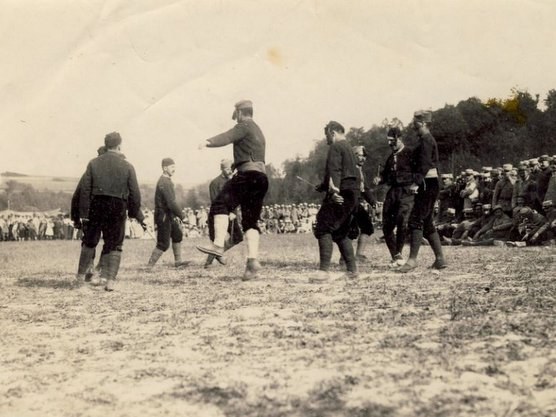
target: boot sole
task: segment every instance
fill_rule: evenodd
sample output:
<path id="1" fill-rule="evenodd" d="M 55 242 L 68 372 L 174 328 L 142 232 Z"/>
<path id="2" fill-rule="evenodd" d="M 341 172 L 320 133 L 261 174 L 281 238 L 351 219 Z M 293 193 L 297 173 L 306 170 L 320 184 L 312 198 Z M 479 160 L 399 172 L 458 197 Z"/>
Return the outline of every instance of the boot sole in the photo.
<path id="1" fill-rule="evenodd" d="M 223 253 L 221 253 L 215 250 L 212 250 L 212 249 L 199 246 L 196 246 L 196 249 L 203 253 L 207 254 L 208 255 L 212 255 L 216 257 L 217 259 L 222 257 L 223 255 Z"/>

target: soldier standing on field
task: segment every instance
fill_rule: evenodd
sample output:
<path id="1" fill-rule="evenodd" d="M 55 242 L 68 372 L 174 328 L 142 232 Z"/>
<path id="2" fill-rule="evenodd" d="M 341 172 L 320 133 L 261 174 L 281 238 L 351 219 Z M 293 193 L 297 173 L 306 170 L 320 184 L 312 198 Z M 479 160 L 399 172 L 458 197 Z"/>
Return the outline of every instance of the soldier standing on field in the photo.
<path id="1" fill-rule="evenodd" d="M 171 179 L 175 172 L 175 162 L 170 158 L 164 158 L 161 164 L 163 172 L 157 183 L 155 193 L 155 206 L 154 219 L 157 229 L 157 243 L 155 248 L 152 253 L 148 263 L 148 267 L 152 268 L 165 251 L 170 247 L 170 239 L 174 256 L 174 267 L 188 266 L 190 262 L 186 261 L 182 261 L 181 244 L 183 238 L 183 234 L 180 223 L 184 216 L 183 212 L 176 202 L 174 185 Z"/>
<path id="2" fill-rule="evenodd" d="M 334 241 L 337 245 L 341 255 L 346 264 L 348 278 L 354 278 L 358 276 L 357 265 L 352 244 L 348 236 L 351 220 L 359 202 L 360 186 L 358 179 L 358 172 L 356 158 L 350 146 L 345 137 L 344 127 L 338 122 L 332 121 L 325 126 L 324 130 L 329 147 L 323 182 L 316 187 L 317 191 L 326 192 L 322 205 L 316 216 L 315 236 L 318 240 L 319 250 L 319 271 L 310 279 L 313 283 L 327 281 Z"/>
<path id="3" fill-rule="evenodd" d="M 143 216 L 140 210 L 141 198 L 134 167 L 121 156 L 120 148 L 122 140 L 120 134 L 115 131 L 106 135 L 105 140 L 106 152 L 89 162 L 81 183 L 81 190 L 79 198 L 79 206 L 80 220 L 84 231 L 78 270 L 78 278 L 84 277 L 93 261 L 96 247 L 102 234 L 104 241 L 104 246 L 102 252 L 103 262 L 100 279 L 106 282 L 105 291 L 113 291 L 116 277 L 120 266 L 125 230 L 125 224 L 127 216 L 137 219 L 144 228 Z"/>
<path id="4" fill-rule="evenodd" d="M 435 260 L 431 267 L 435 269 L 444 269 L 447 265 L 445 261 L 439 235 L 433 222 L 434 206 L 439 194 L 438 165 L 439 161 L 437 143 L 428 128 L 432 115 L 431 111 L 418 111 L 414 113 L 413 128 L 417 131 L 418 143 L 414 152 L 416 172 L 412 188 L 417 190 L 412 211 L 408 222 L 410 233 L 410 251 L 409 258 L 399 271 L 403 273 L 409 272 L 417 267 L 417 258 L 423 236 L 427 239 L 435 255 Z"/>
<path id="5" fill-rule="evenodd" d="M 209 185 L 209 196 L 212 205 L 218 195 L 224 186 L 233 176 L 232 161 L 227 159 L 223 159 L 220 164 L 221 174 L 212 180 Z M 231 212 L 229 215 L 229 219 L 228 232 L 229 238 L 225 240 L 224 251 L 226 251 L 243 241 L 243 234 L 235 212 Z M 208 221 L 209 239 L 214 242 L 214 215 L 209 214 Z M 225 264 L 224 257 L 217 257 L 211 254 L 208 254 L 204 267 L 207 268 L 211 266 L 215 258 L 222 264 Z"/>
<path id="6" fill-rule="evenodd" d="M 266 143 L 264 135 L 259 127 L 253 120 L 253 103 L 247 99 L 235 104 L 235 109 L 232 117 L 237 123 L 232 129 L 206 140 L 200 147 L 219 147 L 233 144 L 234 167 L 238 172 L 224 186 L 211 205 L 210 213 L 214 218 L 214 241 L 209 245 L 196 247 L 202 252 L 219 258 L 223 257 L 225 241 L 229 224 L 229 215 L 240 205 L 242 214 L 242 226 L 247 244 L 248 254 L 245 272 L 242 279 L 247 280 L 255 278 L 261 267 L 258 258 L 260 231 L 258 225 L 264 198 L 268 189 L 268 181 L 265 165 L 265 151 Z"/>
<path id="7" fill-rule="evenodd" d="M 375 184 L 385 184 L 389 186 L 383 205 L 383 232 L 385 241 L 391 256 L 390 268 L 400 266 L 403 262 L 402 252 L 406 235 L 408 220 L 413 207 L 415 195 L 415 188 L 411 186 L 418 180 L 413 151 L 402 142 L 401 131 L 398 127 L 391 127 L 387 134 L 388 145 L 392 151 L 385 164 L 380 176 L 374 179 Z"/>

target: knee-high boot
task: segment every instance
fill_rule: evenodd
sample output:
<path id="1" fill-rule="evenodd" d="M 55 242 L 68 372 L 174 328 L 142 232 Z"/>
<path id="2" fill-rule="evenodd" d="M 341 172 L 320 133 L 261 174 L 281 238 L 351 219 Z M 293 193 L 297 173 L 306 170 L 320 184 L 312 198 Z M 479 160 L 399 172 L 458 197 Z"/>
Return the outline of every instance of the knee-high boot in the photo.
<path id="1" fill-rule="evenodd" d="M 345 238 L 337 243 L 340 252 L 346 263 L 346 267 L 348 272 L 352 274 L 357 274 L 357 265 L 352 244 L 350 238 Z"/>
<path id="2" fill-rule="evenodd" d="M 121 251 L 112 251 L 105 256 L 104 266 L 101 273 L 101 278 L 107 279 L 107 283 L 105 289 L 107 291 L 114 291 L 114 283 L 116 279 L 119 270 L 121 259 Z"/>
<path id="3" fill-rule="evenodd" d="M 85 278 L 86 274 L 90 273 L 94 261 L 95 253 L 95 248 L 90 248 L 82 244 L 81 250 L 78 267 L 77 278 Z"/>
<path id="4" fill-rule="evenodd" d="M 431 267 L 435 269 L 443 269 L 447 267 L 444 256 L 439 234 L 435 231 L 434 233 L 430 235 L 427 239 L 432 249 L 435 256 L 435 261 Z"/>

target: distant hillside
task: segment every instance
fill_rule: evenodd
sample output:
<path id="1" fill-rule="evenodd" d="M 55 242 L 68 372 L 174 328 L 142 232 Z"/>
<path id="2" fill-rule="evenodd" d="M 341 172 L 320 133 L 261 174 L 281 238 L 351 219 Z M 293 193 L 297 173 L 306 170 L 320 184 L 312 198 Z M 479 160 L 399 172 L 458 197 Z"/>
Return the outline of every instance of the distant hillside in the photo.
<path id="1" fill-rule="evenodd" d="M 4 173 L 0 173 L 0 176 L 5 177 L 26 177 L 27 175 L 19 173 L 11 172 L 2 172 Z"/>
<path id="2" fill-rule="evenodd" d="M 48 191 L 73 193 L 80 178 L 70 177 L 48 176 L 40 176 L 9 172 L 4 172 L 0 174 L 0 190 L 5 189 L 7 181 L 15 181 L 19 183 L 31 185 L 36 191 Z M 142 182 L 139 186 L 153 187 L 155 186 L 155 182 Z M 194 184 L 181 184 L 184 189 L 187 190 L 193 188 Z"/>

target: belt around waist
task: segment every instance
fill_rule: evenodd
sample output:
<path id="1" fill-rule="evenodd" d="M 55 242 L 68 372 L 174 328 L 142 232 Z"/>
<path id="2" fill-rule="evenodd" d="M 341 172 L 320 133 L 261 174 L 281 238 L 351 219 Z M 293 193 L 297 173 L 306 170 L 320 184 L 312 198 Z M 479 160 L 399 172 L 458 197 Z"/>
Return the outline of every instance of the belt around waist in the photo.
<path id="1" fill-rule="evenodd" d="M 438 173 L 437 168 L 431 168 L 427 173 L 425 176 L 425 178 L 438 178 Z"/>

